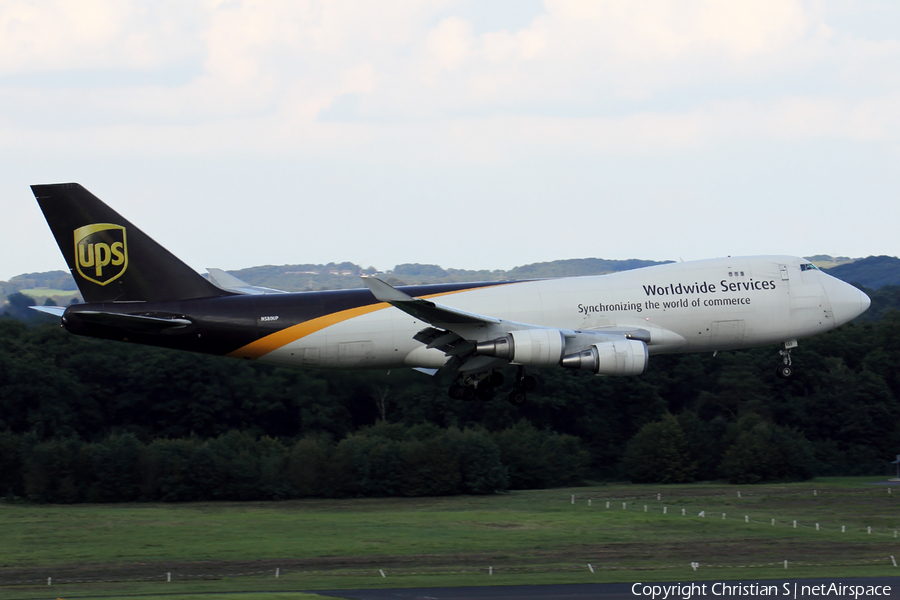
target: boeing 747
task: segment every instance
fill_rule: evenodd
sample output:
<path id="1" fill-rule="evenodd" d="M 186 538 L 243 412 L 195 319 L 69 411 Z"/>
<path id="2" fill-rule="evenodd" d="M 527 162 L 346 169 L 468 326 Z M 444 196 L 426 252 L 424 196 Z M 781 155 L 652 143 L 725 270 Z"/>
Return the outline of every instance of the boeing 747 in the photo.
<path id="1" fill-rule="evenodd" d="M 651 355 L 732 350 L 780 343 L 777 376 L 788 378 L 793 374 L 791 351 L 801 339 L 828 331 L 861 315 L 871 302 L 862 291 L 821 271 L 806 259 L 788 256 L 732 257 L 666 264 L 604 275 L 552 279 L 393 287 L 377 277 L 365 277 L 361 289 L 291 293 L 249 285 L 215 268 L 205 279 L 77 183 L 31 186 L 85 302 L 67 307 L 33 307 L 59 316 L 63 327 L 74 334 L 179 349 L 267 363 L 326 369 L 380 369 L 413 368 L 433 373 L 439 370 L 456 374 L 449 395 L 459 399 L 490 399 L 504 380 L 500 367 L 517 366 L 509 400 L 520 405 L 537 382 L 525 369 L 549 366 L 609 376 L 639 375 L 647 370 Z"/>

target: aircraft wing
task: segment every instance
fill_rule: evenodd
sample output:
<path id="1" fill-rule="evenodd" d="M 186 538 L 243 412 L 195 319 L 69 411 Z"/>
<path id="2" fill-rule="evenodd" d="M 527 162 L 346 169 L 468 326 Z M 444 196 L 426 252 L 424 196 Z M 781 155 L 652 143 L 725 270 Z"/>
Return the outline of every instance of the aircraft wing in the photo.
<path id="1" fill-rule="evenodd" d="M 453 325 L 491 325 L 500 324 L 502 320 L 491 317 L 480 315 L 441 305 L 424 299 L 412 297 L 375 277 L 363 277 L 364 282 L 376 298 L 380 301 L 386 302 L 418 319 L 436 326 Z"/>
<path id="2" fill-rule="evenodd" d="M 494 358 L 475 355 L 476 341 L 504 334 L 511 324 L 490 316 L 481 315 L 438 304 L 426 299 L 412 297 L 377 278 L 369 276 L 362 279 L 376 298 L 391 305 L 432 326 L 424 328 L 412 337 L 430 348 L 435 348 L 445 353 L 450 359 L 445 368 L 464 371 L 481 370 L 505 362 Z"/>
<path id="3" fill-rule="evenodd" d="M 594 331 L 558 329 L 504 320 L 489 316 L 477 314 L 446 306 L 421 298 L 413 297 L 375 277 L 364 277 L 363 281 L 378 300 L 387 303 L 432 326 L 420 330 L 413 338 L 430 348 L 435 348 L 445 353 L 450 359 L 445 367 L 453 370 L 468 371 L 489 369 L 510 361 L 485 354 L 479 343 L 524 330 L 536 330 L 553 331 L 557 339 L 562 338 L 565 351 L 576 352 L 593 344 L 613 340 L 631 339 L 646 342 L 650 342 L 650 331 L 635 327 L 612 328 Z"/>

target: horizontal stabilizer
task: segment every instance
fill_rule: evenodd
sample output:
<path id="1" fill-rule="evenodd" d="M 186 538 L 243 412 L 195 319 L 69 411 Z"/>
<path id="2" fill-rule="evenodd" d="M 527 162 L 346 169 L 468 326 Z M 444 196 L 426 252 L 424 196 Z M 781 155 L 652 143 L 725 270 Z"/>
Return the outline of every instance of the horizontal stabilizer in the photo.
<path id="1" fill-rule="evenodd" d="M 62 317 L 63 313 L 65 312 L 66 308 L 61 306 L 29 306 L 30 309 L 59 317 Z"/>
<path id="2" fill-rule="evenodd" d="M 209 275 L 209 280 L 215 285 L 221 289 L 238 294 L 247 295 L 282 294 L 287 293 L 286 291 L 258 286 L 254 286 L 247 283 L 221 269 L 215 268 L 207 268 Z"/>

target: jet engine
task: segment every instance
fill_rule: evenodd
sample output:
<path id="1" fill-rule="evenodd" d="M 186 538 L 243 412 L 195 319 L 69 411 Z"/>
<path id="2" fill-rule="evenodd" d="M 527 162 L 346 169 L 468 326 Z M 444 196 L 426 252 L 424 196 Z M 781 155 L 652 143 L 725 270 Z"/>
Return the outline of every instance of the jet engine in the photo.
<path id="1" fill-rule="evenodd" d="M 511 332 L 504 336 L 490 341 L 480 342 L 476 345 L 476 354 L 507 359 L 514 364 L 541 366 L 555 366 L 559 364 L 565 348 L 565 337 L 561 331 L 554 329 L 530 329 Z"/>
<path id="2" fill-rule="evenodd" d="M 561 366 L 569 368 L 590 370 L 599 375 L 624 376 L 642 374 L 648 366 L 649 356 L 647 344 L 639 340 L 625 339 L 595 344 L 583 351 L 562 357 Z"/>

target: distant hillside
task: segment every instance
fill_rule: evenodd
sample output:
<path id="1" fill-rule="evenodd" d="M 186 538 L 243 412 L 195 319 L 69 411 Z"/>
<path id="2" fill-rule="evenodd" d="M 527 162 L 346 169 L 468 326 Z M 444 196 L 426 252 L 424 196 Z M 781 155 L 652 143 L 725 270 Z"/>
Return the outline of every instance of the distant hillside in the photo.
<path id="1" fill-rule="evenodd" d="M 395 285 L 510 280 L 596 275 L 662 264 L 672 261 L 626 260 L 610 260 L 595 258 L 584 258 L 535 263 L 516 267 L 509 270 L 472 270 L 444 268 L 437 265 L 412 263 L 398 265 L 392 270 L 380 273 L 384 279 Z M 341 263 L 257 266 L 228 272 L 249 284 L 291 291 L 308 291 L 355 288 L 362 287 L 359 275 L 379 273 L 374 267 L 365 268 L 350 262 Z M 873 290 L 888 285 L 900 285 L 900 259 L 887 256 L 874 256 L 863 259 L 817 255 L 808 258 L 830 274 L 850 283 L 857 283 Z M 74 281 L 69 273 L 62 271 L 18 275 L 7 282 L 0 281 L 0 305 L 13 293 L 20 292 L 30 296 L 42 305 L 49 298 L 60 305 L 68 304 L 74 299 L 80 300 Z M 836 265 L 829 269 L 824 265 Z"/>
<path id="2" fill-rule="evenodd" d="M 543 278 L 602 274 L 653 265 L 672 261 L 622 260 L 609 260 L 594 258 L 586 258 L 537 263 L 516 267 L 510 270 L 472 270 L 445 268 L 436 265 L 412 263 L 398 265 L 380 275 L 394 285 L 423 284 Z M 362 287 L 359 275 L 380 273 L 373 267 L 364 268 L 349 262 L 323 264 L 269 265 L 229 271 L 233 275 L 250 284 L 289 291 L 308 291 L 355 288 Z M 81 299 L 71 274 L 61 271 L 44 272 L 15 276 L 8 282 L 0 282 L 0 305 L 11 293 L 20 292 L 35 298 L 42 304 L 50 297 L 59 305 L 69 304 L 73 298 Z"/>
<path id="3" fill-rule="evenodd" d="M 345 262 L 341 263 L 285 265 L 268 265 L 237 270 L 227 272 L 251 285 L 273 288 L 292 292 L 363 287 L 358 277 L 364 273 L 374 273 L 375 269 L 364 269 L 354 263 Z"/>
<path id="4" fill-rule="evenodd" d="M 38 300 L 41 305 L 49 298 L 54 300 L 58 305 L 66 305 L 74 298 L 81 298 L 73 278 L 68 272 L 60 271 L 53 271 L 41 273 L 32 273 L 15 276 L 8 281 L 0 281 L 0 304 L 4 303 L 9 295 L 18 292 L 24 293 Z"/>
<path id="5" fill-rule="evenodd" d="M 396 285 L 411 284 L 423 284 L 560 277 L 603 274 L 659 264 L 672 261 L 622 260 L 609 260 L 588 258 L 563 260 L 519 266 L 509 270 L 483 270 L 445 269 L 437 265 L 412 263 L 399 265 L 381 274 L 387 281 Z M 352 263 L 330 263 L 326 265 L 309 264 L 255 267 L 229 272 L 233 275 L 251 284 L 291 291 L 342 289 L 363 286 L 358 278 L 362 274 L 373 274 L 377 272 L 374 268 L 364 269 Z"/>
<path id="6" fill-rule="evenodd" d="M 572 259 L 532 264 L 514 268 L 507 273 L 508 279 L 521 279 L 582 276 L 589 275 L 597 275 L 668 263 L 674 261 L 654 261 L 633 259 L 625 260 L 609 260 L 594 258 L 586 258 L 584 259 Z"/>
<path id="7" fill-rule="evenodd" d="M 804 257 L 821 269 L 829 269 L 839 265 L 853 262 L 860 259 L 855 259 L 847 257 L 833 257 L 829 255 L 816 255 Z"/>
<path id="8" fill-rule="evenodd" d="M 887 285 L 900 285 L 900 259 L 888 256 L 872 256 L 823 270 L 831 275 L 849 283 L 859 284 L 870 289 L 878 289 Z"/>

